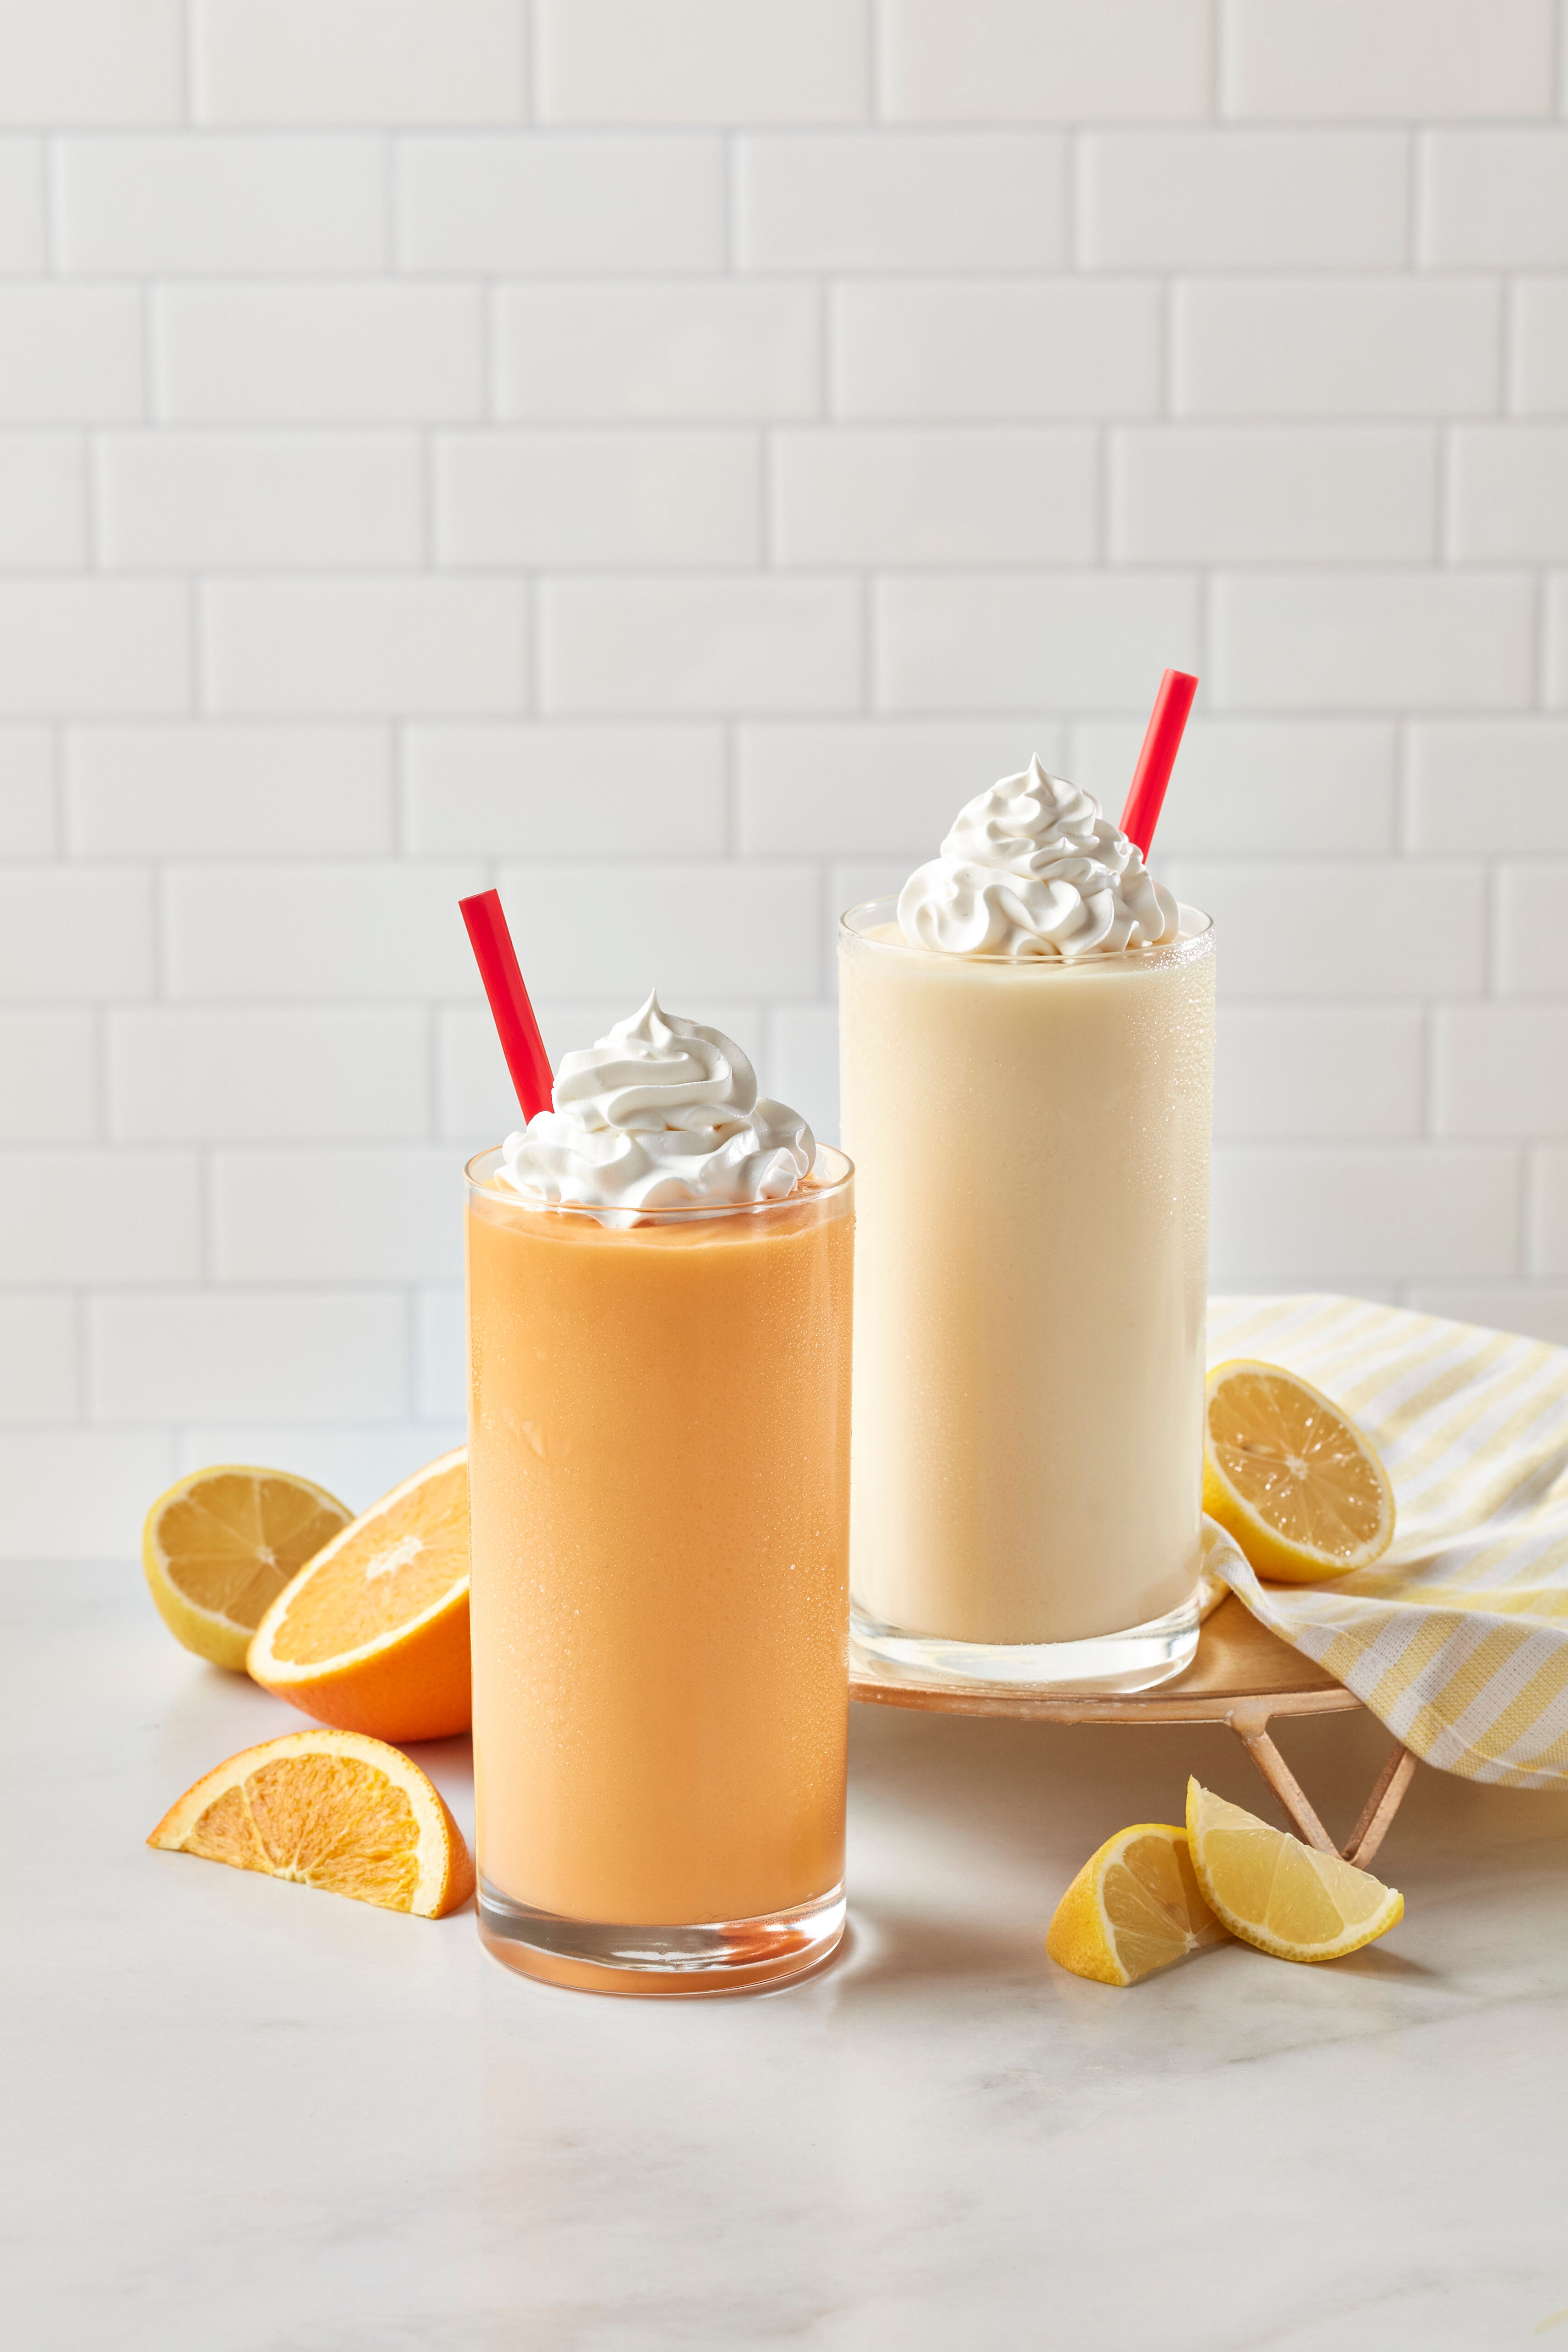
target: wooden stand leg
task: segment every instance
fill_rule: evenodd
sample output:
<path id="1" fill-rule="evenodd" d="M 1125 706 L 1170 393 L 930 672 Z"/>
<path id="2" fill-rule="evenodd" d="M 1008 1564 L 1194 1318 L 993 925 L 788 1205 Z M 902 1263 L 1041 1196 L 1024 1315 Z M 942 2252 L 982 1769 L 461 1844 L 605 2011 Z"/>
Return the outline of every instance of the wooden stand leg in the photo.
<path id="1" fill-rule="evenodd" d="M 1235 1708 L 1226 1717 L 1229 1726 L 1241 1741 L 1258 1769 L 1276 1794 L 1304 1841 L 1320 1851 L 1338 1853 L 1338 1849 L 1322 1824 L 1296 1778 L 1268 1734 L 1268 1708 L 1256 1701 Z"/>
<path id="2" fill-rule="evenodd" d="M 1400 1803 L 1415 1770 L 1415 1758 L 1402 1746 L 1396 1746 L 1390 1755 L 1344 1850 L 1344 1858 L 1358 1867 L 1366 1867 L 1378 1849 Z"/>
<path id="3" fill-rule="evenodd" d="M 1276 1794 L 1305 1843 L 1322 1852 L 1338 1853 L 1357 1867 L 1366 1867 L 1379 1848 L 1414 1773 L 1415 1758 L 1402 1746 L 1396 1746 L 1389 1756 L 1346 1845 L 1342 1850 L 1329 1835 L 1302 1788 L 1268 1733 L 1268 1711 L 1265 1702 L 1252 1701 L 1232 1709 L 1226 1720 L 1247 1749 L 1258 1769 Z"/>

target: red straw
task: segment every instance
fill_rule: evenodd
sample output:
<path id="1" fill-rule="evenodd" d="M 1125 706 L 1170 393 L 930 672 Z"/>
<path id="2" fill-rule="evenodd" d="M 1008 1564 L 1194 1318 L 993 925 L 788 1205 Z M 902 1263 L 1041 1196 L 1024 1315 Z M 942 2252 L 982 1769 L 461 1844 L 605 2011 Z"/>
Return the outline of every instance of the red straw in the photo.
<path id="1" fill-rule="evenodd" d="M 1170 778 L 1199 681 L 1196 677 L 1168 668 L 1163 673 L 1121 823 L 1121 828 L 1147 858 Z"/>
<path id="2" fill-rule="evenodd" d="M 458 901 L 501 1044 L 503 1054 L 526 1121 L 552 1105 L 552 1083 L 550 1065 L 526 990 L 498 892 L 492 889 Z"/>

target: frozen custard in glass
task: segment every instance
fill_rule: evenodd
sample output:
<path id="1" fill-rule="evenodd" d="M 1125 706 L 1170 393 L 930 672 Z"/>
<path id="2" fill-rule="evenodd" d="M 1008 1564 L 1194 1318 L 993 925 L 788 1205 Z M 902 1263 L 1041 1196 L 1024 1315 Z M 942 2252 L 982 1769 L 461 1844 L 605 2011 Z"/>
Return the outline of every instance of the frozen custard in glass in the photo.
<path id="1" fill-rule="evenodd" d="M 1196 1643 L 1214 1013 L 1214 940 L 1207 917 L 1180 906 L 1090 794 L 1047 774 L 1037 760 L 964 805 L 934 859 L 911 875 L 900 894 L 847 914 L 840 931 L 842 1124 L 858 1182 L 851 1559 L 855 1653 L 868 1670 L 941 1679 L 1129 1690 L 1150 1686 L 1187 1664 Z"/>
<path id="2" fill-rule="evenodd" d="M 720 1031 L 664 1013 L 653 996 L 591 1048 L 563 1057 L 549 1109 L 470 1166 L 468 1213 L 474 1723 L 480 1934 L 493 1953 L 521 1971 L 584 1989 L 662 1994 L 732 1990 L 796 1975 L 832 1950 L 843 1927 L 849 1366 L 852 1256 L 852 1171 L 788 1107 L 759 1097 L 750 1060 Z"/>

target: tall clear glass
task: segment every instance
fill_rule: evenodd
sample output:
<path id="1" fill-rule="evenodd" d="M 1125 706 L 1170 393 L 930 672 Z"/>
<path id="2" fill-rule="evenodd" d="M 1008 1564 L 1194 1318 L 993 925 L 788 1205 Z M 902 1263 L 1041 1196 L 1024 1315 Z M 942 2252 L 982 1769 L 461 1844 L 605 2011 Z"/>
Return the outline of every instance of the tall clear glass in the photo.
<path id="1" fill-rule="evenodd" d="M 1214 1031 L 1214 939 L 1208 917 L 1183 909 L 1184 937 L 1167 946 L 1077 961 L 963 956 L 909 946 L 888 898 L 847 914 L 840 929 L 842 1134 L 858 1171 L 851 1570 L 854 1655 L 917 1678 L 1113 1690 L 1143 1689 L 1180 1671 L 1195 1650 L 1201 1543 L 1201 1459 Z"/>
<path id="2" fill-rule="evenodd" d="M 496 1150 L 469 1164 L 467 1224 L 475 1755 L 479 1934 L 492 1954 L 522 1973 L 585 1990 L 657 1995 L 730 1991 L 798 1975 L 829 1953 L 843 1931 L 853 1170 L 844 1155 L 822 1148 L 811 1178 L 784 1202 L 654 1212 L 618 1230 L 577 1209 L 529 1207 L 495 1181 Z"/>

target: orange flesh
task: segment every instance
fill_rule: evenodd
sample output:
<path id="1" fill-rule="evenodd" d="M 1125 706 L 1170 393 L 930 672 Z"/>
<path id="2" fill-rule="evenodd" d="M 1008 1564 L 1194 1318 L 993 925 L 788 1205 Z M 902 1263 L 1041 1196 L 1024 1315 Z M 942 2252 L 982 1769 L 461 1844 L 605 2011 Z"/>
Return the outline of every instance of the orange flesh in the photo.
<path id="1" fill-rule="evenodd" d="M 230 1474 L 205 1480 L 197 1491 L 169 1506 L 158 1520 L 157 1534 L 178 1590 L 198 1606 L 225 1615 L 239 1625 L 254 1627 L 287 1583 L 346 1524 L 344 1514 L 330 1511 L 287 1481 Z"/>
<path id="2" fill-rule="evenodd" d="M 1353 1559 L 1377 1533 L 1384 1498 L 1375 1474 L 1341 1422 L 1328 1417 L 1293 1384 L 1252 1373 L 1239 1373 L 1221 1382 L 1208 1402 L 1208 1427 L 1215 1457 L 1226 1479 L 1270 1528 L 1331 1559 Z"/>
<path id="3" fill-rule="evenodd" d="M 466 1465 L 459 1463 L 371 1522 L 310 1580 L 289 1605 L 271 1641 L 272 1655 L 287 1664 L 307 1664 L 330 1660 L 395 1632 L 442 1599 L 468 1573 L 468 1506 Z"/>
<path id="4" fill-rule="evenodd" d="M 419 1831 L 409 1799 L 385 1775 L 354 1758 L 305 1754 L 270 1761 L 223 1794 L 201 1816 L 184 1840 L 184 1852 L 234 1866 L 297 1881 L 396 1909 L 409 1910 L 417 1890 Z"/>
<path id="5" fill-rule="evenodd" d="M 470 1444 L 475 1752 L 480 1873 L 512 1900 L 577 1919 L 637 1924 L 719 1922 L 767 1914 L 826 1894 L 842 1877 L 847 1692 L 847 1444 L 851 1225 L 843 1196 L 765 1213 L 613 1232 L 584 1217 L 531 1214 L 480 1193 L 468 1214 L 472 1387 Z"/>

